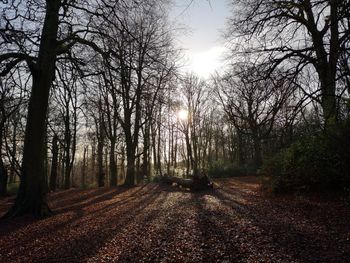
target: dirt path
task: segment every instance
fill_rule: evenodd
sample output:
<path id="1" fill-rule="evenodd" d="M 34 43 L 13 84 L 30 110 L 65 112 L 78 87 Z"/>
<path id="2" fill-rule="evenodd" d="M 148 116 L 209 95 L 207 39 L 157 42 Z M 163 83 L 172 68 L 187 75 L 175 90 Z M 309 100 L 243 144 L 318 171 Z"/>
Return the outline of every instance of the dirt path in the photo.
<path id="1" fill-rule="evenodd" d="M 61 191 L 50 195 L 51 206 L 56 212 L 55 216 L 39 221 L 35 221 L 29 217 L 17 219 L 11 222 L 0 222 L 0 262 L 227 262 L 350 262 L 350 208 L 341 202 L 333 201 L 321 201 L 314 198 L 268 197 L 260 195 L 256 178 L 241 178 L 216 181 L 215 189 L 201 193 L 194 193 L 156 184 L 133 188 L 82 190 Z M 12 201 L 11 199 L 0 199 L 0 214 L 4 213 Z"/>

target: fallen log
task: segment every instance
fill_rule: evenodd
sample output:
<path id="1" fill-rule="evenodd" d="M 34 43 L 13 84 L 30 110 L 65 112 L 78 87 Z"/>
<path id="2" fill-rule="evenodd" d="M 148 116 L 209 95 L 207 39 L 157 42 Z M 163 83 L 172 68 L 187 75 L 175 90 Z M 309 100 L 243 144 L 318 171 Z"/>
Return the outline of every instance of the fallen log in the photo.
<path id="1" fill-rule="evenodd" d="M 213 184 L 206 175 L 193 177 L 192 179 L 188 179 L 172 176 L 166 176 L 166 175 L 161 178 L 161 182 L 171 185 L 175 185 L 180 187 L 189 189 L 194 191 L 198 191 L 203 190 L 210 188 L 213 188 Z"/>

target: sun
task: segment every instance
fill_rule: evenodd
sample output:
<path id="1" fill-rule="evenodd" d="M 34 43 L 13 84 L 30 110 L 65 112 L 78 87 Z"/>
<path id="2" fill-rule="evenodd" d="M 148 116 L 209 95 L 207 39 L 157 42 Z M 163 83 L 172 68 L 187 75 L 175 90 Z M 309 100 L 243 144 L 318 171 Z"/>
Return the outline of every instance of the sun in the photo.
<path id="1" fill-rule="evenodd" d="M 188 118 L 188 111 L 183 109 L 181 110 L 179 110 L 177 114 L 178 118 L 181 120 L 187 120 Z"/>

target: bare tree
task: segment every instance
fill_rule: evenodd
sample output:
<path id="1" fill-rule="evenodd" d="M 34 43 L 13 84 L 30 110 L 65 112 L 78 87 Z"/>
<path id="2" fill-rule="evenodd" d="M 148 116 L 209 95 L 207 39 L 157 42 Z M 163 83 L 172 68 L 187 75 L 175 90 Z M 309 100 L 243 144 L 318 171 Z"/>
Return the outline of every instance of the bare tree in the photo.
<path id="1" fill-rule="evenodd" d="M 4 146 L 6 146 L 6 140 L 5 142 L 6 135 L 11 118 L 18 112 L 23 102 L 23 91 L 21 87 L 18 87 L 16 82 L 15 77 L 17 70 L 11 73 L 6 79 L 0 81 L 0 195 L 6 195 L 7 191 L 8 175 L 8 171 L 5 165 L 5 155 L 6 150 Z"/>
<path id="2" fill-rule="evenodd" d="M 47 189 L 45 167 L 45 155 L 46 149 L 43 148 L 46 132 L 46 121 L 50 89 L 55 76 L 55 67 L 57 58 L 63 54 L 71 55 L 70 51 L 78 42 L 96 48 L 93 42 L 84 41 L 86 29 L 83 33 L 80 23 L 73 23 L 72 19 L 76 20 L 84 16 L 76 16 L 69 10 L 85 10 L 87 14 L 92 14 L 85 8 L 84 1 L 63 1 L 59 0 L 33 1 L 12 0 L 4 3 L 3 14 L 1 18 L 0 37 L 0 48 L 2 52 L 0 56 L 1 68 L 0 75 L 5 75 L 17 65 L 24 62 L 32 74 L 32 88 L 29 102 L 24 144 L 20 188 L 15 203 L 6 216 L 15 216 L 28 213 L 43 216 L 51 214 L 46 199 Z"/>
<path id="3" fill-rule="evenodd" d="M 293 69 L 296 74 L 309 67 L 316 71 L 320 85 L 321 102 L 325 124 L 331 124 L 337 122 L 337 85 L 339 76 L 340 58 L 349 46 L 349 15 L 350 6 L 349 1 L 331 0 L 332 1 L 312 0 L 289 1 L 275 0 L 252 0 L 246 1 L 232 0 L 235 12 L 230 22 L 231 26 L 227 36 L 231 38 L 241 36 L 248 43 L 248 47 L 241 43 L 241 47 L 245 52 L 254 53 L 266 59 L 266 63 L 271 63 L 270 73 L 280 65 Z"/>
<path id="4" fill-rule="evenodd" d="M 229 74 L 216 81 L 217 93 L 220 100 L 229 118 L 239 133 L 251 136 L 253 141 L 254 157 L 254 163 L 256 167 L 260 167 L 262 163 L 262 154 L 261 143 L 262 139 L 267 139 L 274 126 L 277 114 L 280 110 L 293 91 L 292 86 L 288 80 L 275 75 L 269 79 L 261 79 L 259 72 L 259 68 L 250 66 L 240 65 L 240 69 L 238 69 L 237 75 L 233 75 Z"/>

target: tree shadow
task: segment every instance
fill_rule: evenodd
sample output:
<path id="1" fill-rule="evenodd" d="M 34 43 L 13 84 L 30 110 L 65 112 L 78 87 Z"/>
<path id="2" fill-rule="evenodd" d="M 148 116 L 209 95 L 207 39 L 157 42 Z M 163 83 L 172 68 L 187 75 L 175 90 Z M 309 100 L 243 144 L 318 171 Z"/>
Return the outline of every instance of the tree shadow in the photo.
<path id="1" fill-rule="evenodd" d="M 122 262 L 255 262 L 264 259 L 277 262 L 336 262 L 346 262 L 342 254 L 333 247 L 329 247 L 331 235 L 326 234 L 316 237 L 306 224 L 310 222 L 300 216 L 295 222 L 293 218 L 277 217 L 275 211 L 282 213 L 283 206 L 278 206 L 277 210 L 272 211 L 270 202 L 257 194 L 251 194 L 256 186 L 245 188 L 236 183 L 228 182 L 227 186 L 222 184 L 219 188 L 194 193 L 187 190 L 164 185 L 150 184 L 132 188 L 98 189 L 94 191 L 83 192 L 83 196 L 69 196 L 65 198 L 66 202 L 58 202 L 54 204 L 56 215 L 46 219 L 33 222 L 28 219 L 19 219 L 5 224 L 5 230 L 0 225 L 0 258 L 4 261 L 17 257 L 16 261 L 25 261 L 29 258 L 34 261 L 45 262 L 117 261 Z M 75 191 L 69 191 L 70 195 L 79 194 Z M 50 198 L 58 198 L 56 194 Z M 335 250 L 330 253 L 326 250 Z M 20 231 L 16 225 L 21 227 Z"/>
<path id="2" fill-rule="evenodd" d="M 217 198 L 221 203 L 228 208 L 241 219 L 248 223 L 248 226 L 243 227 L 242 232 L 251 237 L 252 242 L 255 237 L 259 238 L 258 236 L 263 237 L 264 246 L 269 247 L 270 251 L 279 251 L 281 255 L 286 255 L 285 261 L 290 260 L 297 260 L 303 262 L 333 262 L 337 257 L 341 262 L 344 260 L 343 255 L 334 245 L 331 241 L 333 237 L 327 233 L 323 235 L 310 231 L 306 220 L 301 222 L 297 219 L 296 221 L 291 218 L 285 218 L 281 215 L 280 217 L 270 211 L 270 207 L 266 206 L 266 202 L 261 199 L 250 200 L 250 203 L 240 201 L 242 195 L 242 191 L 238 189 L 230 189 L 224 188 L 216 190 L 211 193 L 213 197 Z M 262 247 L 256 247 L 257 251 Z M 223 217 L 227 217 L 226 213 Z M 230 221 L 230 218 L 225 219 Z"/>
<path id="3" fill-rule="evenodd" d="M 67 260 L 72 261 L 78 261 L 92 257 L 100 251 L 106 243 L 112 242 L 113 238 L 114 238 L 127 230 L 131 231 L 139 225 L 143 225 L 152 222 L 159 214 L 154 211 L 144 212 L 150 206 L 156 202 L 156 200 L 160 203 L 166 198 L 166 194 L 159 197 L 159 191 L 149 191 L 141 195 L 141 192 L 138 193 L 137 200 L 132 201 L 131 199 L 125 200 L 121 200 L 123 204 L 119 203 L 114 203 L 95 211 L 91 216 L 91 219 L 95 222 L 91 225 L 84 221 L 79 223 L 84 223 L 87 228 L 83 233 L 77 233 L 64 243 L 57 244 L 55 249 L 51 251 L 49 256 L 39 259 L 49 263 L 57 258 L 66 257 Z M 72 225 L 71 221 L 68 225 L 62 226 L 66 228 Z"/>
<path id="4" fill-rule="evenodd" d="M 0 237 L 10 234 L 15 234 L 24 227 L 29 228 L 32 224 L 34 228 L 37 226 L 42 226 L 45 231 L 37 230 L 35 236 L 37 238 L 44 236 L 48 232 L 53 233 L 69 224 L 73 223 L 89 213 L 89 211 L 85 211 L 88 207 L 98 205 L 116 198 L 119 195 L 129 192 L 130 197 L 136 194 L 147 186 L 144 185 L 140 187 L 118 188 L 109 189 L 105 188 L 95 189 L 91 191 L 85 192 L 85 190 L 82 191 L 82 196 L 76 197 L 76 196 L 64 198 L 68 204 L 60 201 L 52 205 L 54 213 L 54 215 L 46 219 L 38 220 L 30 216 L 24 216 L 17 218 L 0 221 Z M 79 191 L 72 191 L 68 190 L 68 194 L 79 194 Z M 57 195 L 53 195 L 50 199 L 58 197 Z M 32 237 L 28 237 L 29 240 Z"/>

